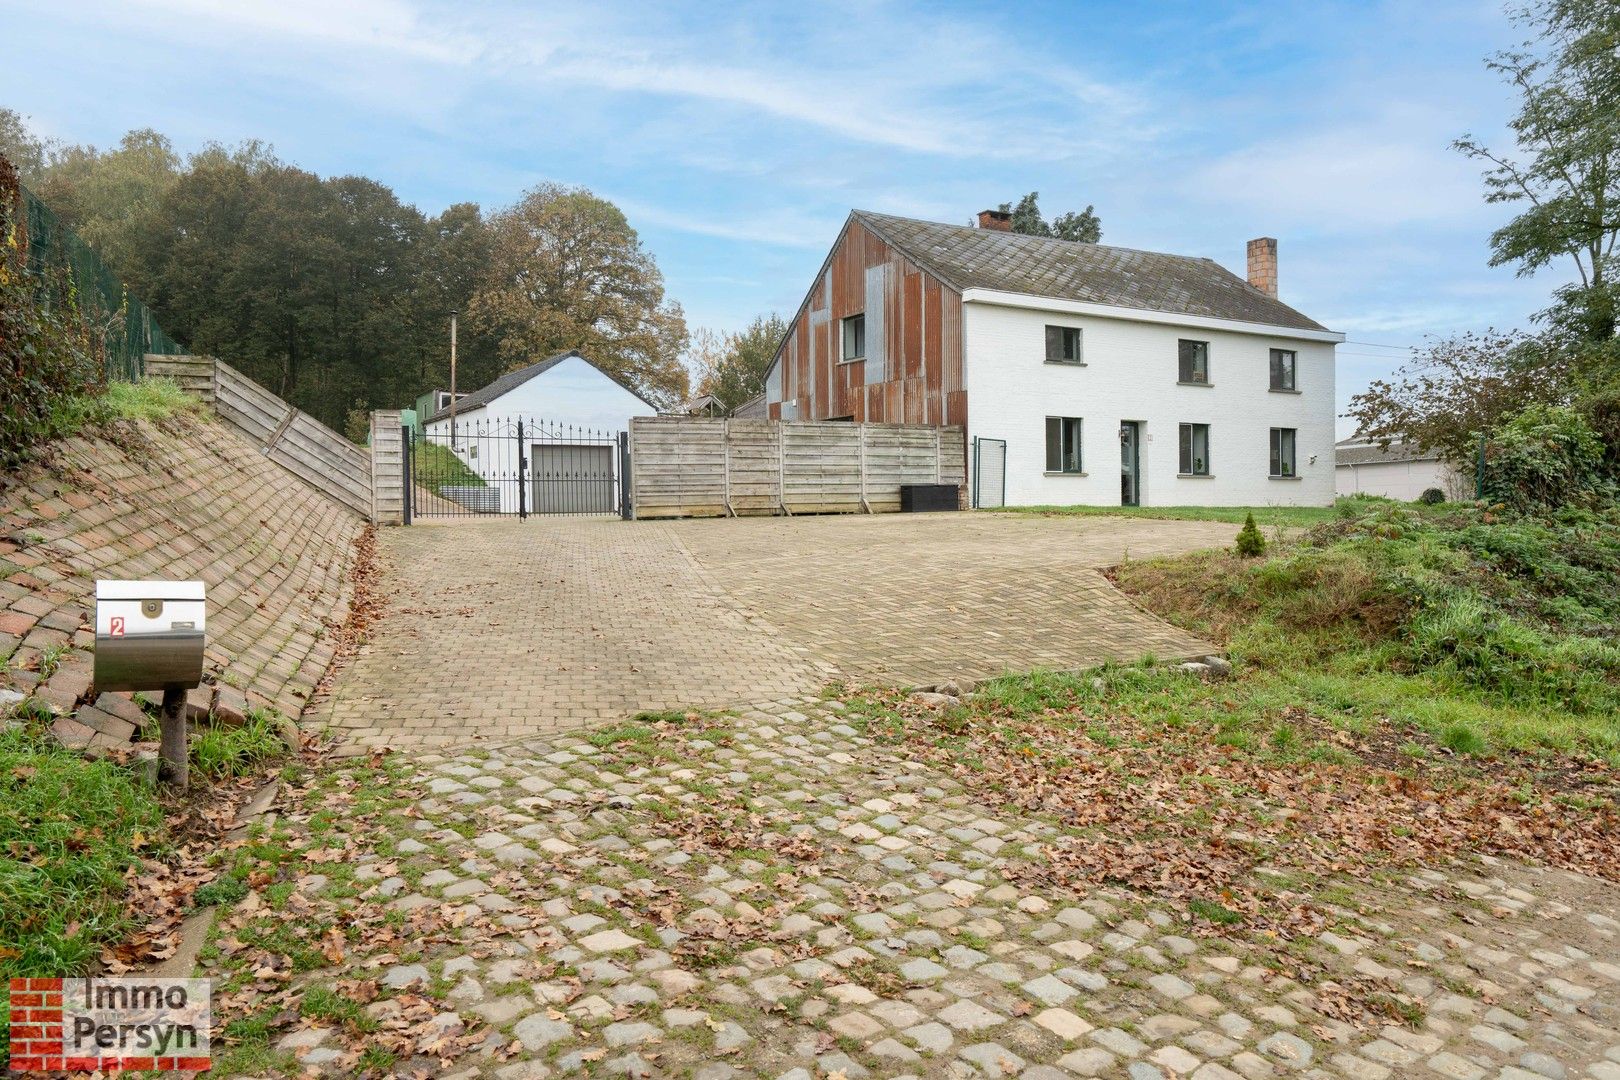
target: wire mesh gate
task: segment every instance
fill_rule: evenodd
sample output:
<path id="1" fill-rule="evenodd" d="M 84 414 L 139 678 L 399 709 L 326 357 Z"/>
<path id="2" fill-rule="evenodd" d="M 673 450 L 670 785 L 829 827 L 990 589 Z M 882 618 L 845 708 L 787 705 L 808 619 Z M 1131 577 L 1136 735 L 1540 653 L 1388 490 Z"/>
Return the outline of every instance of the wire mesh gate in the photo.
<path id="1" fill-rule="evenodd" d="M 405 453 L 404 483 L 405 523 L 420 518 L 561 515 L 629 516 L 626 493 L 629 462 L 627 433 L 549 423 L 534 417 L 505 419 L 443 420 L 403 429 Z"/>
<path id="2" fill-rule="evenodd" d="M 977 508 L 999 508 L 1005 505 L 1006 440 L 974 437 L 972 445 L 973 462 L 972 507 Z"/>

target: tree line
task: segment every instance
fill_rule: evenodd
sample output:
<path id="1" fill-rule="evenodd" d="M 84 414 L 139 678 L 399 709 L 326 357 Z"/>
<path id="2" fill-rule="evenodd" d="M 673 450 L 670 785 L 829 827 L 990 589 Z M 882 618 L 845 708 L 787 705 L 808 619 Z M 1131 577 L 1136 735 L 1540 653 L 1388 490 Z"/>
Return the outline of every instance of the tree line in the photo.
<path id="1" fill-rule="evenodd" d="M 1552 265 L 1572 269 L 1574 281 L 1558 289 L 1528 330 L 1463 334 L 1433 341 L 1390 379 L 1377 380 L 1352 399 L 1349 411 L 1363 435 L 1386 444 L 1399 439 L 1437 452 L 1452 465 L 1470 475 L 1483 448 L 1486 495 L 1496 501 L 1575 505 L 1606 502 L 1620 496 L 1620 143 L 1620 9 L 1610 0 L 1540 0 L 1511 8 L 1511 16 L 1528 34 L 1523 44 L 1486 60 L 1518 96 L 1518 110 L 1508 123 L 1514 146 L 1496 149 L 1467 134 L 1455 140 L 1453 148 L 1483 165 L 1486 201 L 1516 208 L 1516 214 L 1490 237 L 1492 266 L 1513 266 L 1522 277 Z"/>
<path id="2" fill-rule="evenodd" d="M 681 306 L 668 298 L 657 264 L 617 206 L 583 189 L 542 183 L 507 208 L 492 212 L 461 202 L 431 216 L 400 200 L 386 184 L 361 176 L 322 177 L 283 161 L 265 144 L 210 145 L 185 159 L 155 130 L 129 131 L 114 149 L 57 145 L 36 138 L 16 113 L 0 109 L 0 153 L 14 162 L 23 181 L 106 260 L 169 332 L 195 352 L 217 356 L 297 406 L 339 430 L 351 411 L 409 405 L 420 393 L 449 384 L 449 325 L 452 311 L 460 312 L 457 387 L 474 390 L 502 373 L 575 348 L 660 406 L 674 406 L 690 392 L 684 356 L 689 336 Z"/>

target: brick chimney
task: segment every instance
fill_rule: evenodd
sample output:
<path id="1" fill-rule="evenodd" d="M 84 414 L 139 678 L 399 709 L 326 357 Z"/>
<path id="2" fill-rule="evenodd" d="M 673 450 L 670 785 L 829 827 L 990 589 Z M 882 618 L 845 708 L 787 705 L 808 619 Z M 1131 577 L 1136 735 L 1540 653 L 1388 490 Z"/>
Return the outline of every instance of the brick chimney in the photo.
<path id="1" fill-rule="evenodd" d="M 978 217 L 978 228 L 1006 232 L 1011 232 L 1011 213 L 1004 211 L 987 209 L 979 212 Z"/>
<path id="2" fill-rule="evenodd" d="M 1247 279 L 1250 284 L 1261 291 L 1274 298 L 1278 296 L 1278 269 L 1277 248 L 1278 242 L 1275 238 L 1263 237 L 1250 240 L 1247 245 Z"/>

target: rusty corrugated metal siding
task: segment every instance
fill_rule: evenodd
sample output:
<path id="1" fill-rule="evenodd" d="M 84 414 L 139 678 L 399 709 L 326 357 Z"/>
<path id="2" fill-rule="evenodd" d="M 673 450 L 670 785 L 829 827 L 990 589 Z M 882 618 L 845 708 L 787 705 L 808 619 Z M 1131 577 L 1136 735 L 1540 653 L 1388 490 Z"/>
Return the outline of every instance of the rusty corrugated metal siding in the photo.
<path id="1" fill-rule="evenodd" d="M 849 417 L 855 421 L 964 426 L 968 418 L 961 349 L 961 294 L 923 270 L 852 217 L 785 336 L 778 360 L 782 399 L 771 405 L 771 417 L 810 420 Z M 842 364 L 842 319 L 858 314 L 866 315 L 866 359 Z"/>

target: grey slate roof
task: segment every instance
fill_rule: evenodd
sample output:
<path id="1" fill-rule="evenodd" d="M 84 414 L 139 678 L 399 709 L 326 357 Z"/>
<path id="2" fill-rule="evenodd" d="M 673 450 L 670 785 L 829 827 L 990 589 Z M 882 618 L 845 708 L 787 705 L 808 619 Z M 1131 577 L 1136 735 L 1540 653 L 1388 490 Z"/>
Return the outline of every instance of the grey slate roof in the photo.
<path id="1" fill-rule="evenodd" d="M 1390 444 L 1387 450 L 1380 449 L 1375 443 L 1369 444 L 1359 438 L 1353 437 L 1335 444 L 1335 465 L 1350 465 L 1376 463 L 1393 463 L 1436 459 L 1439 455 L 1433 451 L 1425 450 L 1415 444 L 1397 441 Z"/>
<path id="2" fill-rule="evenodd" d="M 458 416 L 476 408 L 482 407 L 571 357 L 578 357 L 599 370 L 603 370 L 575 349 L 549 357 L 535 364 L 503 374 L 479 390 L 458 397 L 455 402 L 455 410 Z M 651 407 L 657 408 L 632 387 L 604 370 L 602 373 Z M 427 418 L 423 423 L 432 423 L 450 416 L 450 409 L 446 408 Z"/>
<path id="3" fill-rule="evenodd" d="M 957 289 L 980 288 L 1053 298 L 1318 331 L 1327 328 L 1259 290 L 1210 259 L 1036 237 L 993 230 L 943 224 L 857 210 L 851 215 L 934 275 Z"/>

